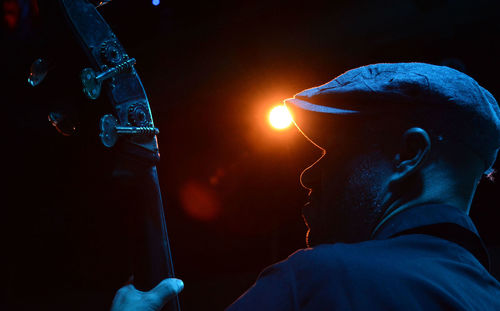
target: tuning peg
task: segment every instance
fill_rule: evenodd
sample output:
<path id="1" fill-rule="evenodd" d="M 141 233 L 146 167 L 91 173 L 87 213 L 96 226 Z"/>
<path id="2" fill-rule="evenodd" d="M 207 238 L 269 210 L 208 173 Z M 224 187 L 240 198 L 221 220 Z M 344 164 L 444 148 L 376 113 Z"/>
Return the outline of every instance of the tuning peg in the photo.
<path id="1" fill-rule="evenodd" d="M 102 117 L 100 121 L 100 133 L 101 141 L 105 147 L 110 147 L 114 146 L 117 140 L 119 135 L 146 136 L 152 137 L 159 134 L 159 129 L 152 127 L 138 127 L 118 126 L 118 121 L 113 115 L 107 114 Z"/>
<path id="2" fill-rule="evenodd" d="M 111 78 L 125 71 L 130 70 L 136 61 L 134 58 L 131 58 L 118 65 L 110 68 L 98 74 L 91 68 L 86 68 L 82 70 L 81 76 L 81 80 L 83 87 L 83 91 L 85 95 L 91 99 L 96 99 L 100 94 L 103 81 L 107 79 Z"/>
<path id="3" fill-rule="evenodd" d="M 43 81 L 47 74 L 49 69 L 48 62 L 41 58 L 37 58 L 31 65 L 29 75 L 27 80 L 30 85 L 34 87 L 38 85 Z"/>
<path id="4" fill-rule="evenodd" d="M 76 127 L 70 118 L 65 114 L 58 112 L 50 112 L 48 116 L 48 119 L 51 124 L 55 127 L 58 132 L 64 136 L 69 136 L 73 135 L 76 131 Z"/>

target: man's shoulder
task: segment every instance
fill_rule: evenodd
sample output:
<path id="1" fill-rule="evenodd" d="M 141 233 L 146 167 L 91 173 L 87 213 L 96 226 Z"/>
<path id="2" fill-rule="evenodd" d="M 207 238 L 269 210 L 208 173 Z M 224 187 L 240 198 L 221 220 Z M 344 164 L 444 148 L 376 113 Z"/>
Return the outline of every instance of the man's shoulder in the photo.
<path id="1" fill-rule="evenodd" d="M 436 279 L 446 279 L 452 276 L 460 275 L 465 278 L 481 279 L 489 276 L 485 269 L 470 252 L 457 244 L 446 240 L 431 236 L 419 234 L 412 234 L 381 240 L 372 240 L 350 244 L 340 243 L 319 245 L 313 248 L 302 249 L 295 252 L 286 259 L 287 270 L 297 276 L 316 275 L 320 278 L 324 274 L 336 275 L 338 280 L 353 280 L 370 278 L 408 280 L 414 280 L 424 277 Z M 469 275 L 463 272 L 470 271 Z"/>
<path id="2" fill-rule="evenodd" d="M 387 256 L 388 252 L 391 253 L 397 252 L 397 248 L 391 246 L 385 241 L 370 240 L 363 242 L 351 244 L 342 243 L 328 244 L 323 244 L 310 248 L 301 249 L 296 251 L 287 258 L 287 261 L 293 266 L 299 266 L 304 267 L 304 263 L 308 263 L 308 265 L 321 266 L 331 266 L 337 268 L 344 267 L 345 265 L 362 264 L 371 265 L 378 264 L 376 258 L 382 256 Z"/>
<path id="3" fill-rule="evenodd" d="M 397 273 L 391 267 L 396 263 L 384 256 L 384 252 L 388 247 L 387 243 L 376 241 L 366 241 L 361 243 L 349 244 L 338 243 L 321 245 L 311 248 L 297 250 L 286 259 L 269 267 L 262 272 L 261 277 L 268 279 L 278 279 L 288 282 L 298 306 L 307 306 L 306 310 L 317 310 L 326 305 L 338 306 L 341 310 L 350 308 L 350 299 L 356 299 L 362 293 L 368 294 L 371 288 L 379 286 L 393 278 Z"/>
<path id="4" fill-rule="evenodd" d="M 496 311 L 499 284 L 486 274 L 478 261 L 466 250 L 452 242 L 431 236 L 415 234 L 401 236 L 384 240 L 373 240 L 352 244 L 337 243 L 320 245 L 313 248 L 300 249 L 286 259 L 267 268 L 263 271 L 251 292 L 256 301 L 262 301 L 266 297 L 276 305 L 291 301 L 295 305 L 307 310 L 323 309 L 325 305 L 337 306 L 341 309 L 371 310 L 375 304 L 380 309 L 406 309 L 406 301 L 392 299 L 397 296 L 426 301 L 430 309 L 437 304 L 443 304 L 453 309 L 465 303 L 469 303 L 474 300 L 480 305 L 494 305 Z M 462 294 L 465 285 L 468 289 L 468 295 Z M 287 297 L 280 300 L 276 297 Z"/>
<path id="5" fill-rule="evenodd" d="M 423 264 L 435 266 L 437 270 L 443 266 L 450 257 L 473 258 L 467 251 L 452 243 L 441 239 L 420 235 L 414 235 L 382 240 L 370 240 L 362 242 L 349 244 L 345 243 L 324 244 L 311 248 L 297 250 L 285 260 L 288 269 L 300 274 L 310 274 L 333 273 L 341 277 L 351 278 L 381 275 L 387 278 L 390 275 L 412 274 L 413 270 Z"/>

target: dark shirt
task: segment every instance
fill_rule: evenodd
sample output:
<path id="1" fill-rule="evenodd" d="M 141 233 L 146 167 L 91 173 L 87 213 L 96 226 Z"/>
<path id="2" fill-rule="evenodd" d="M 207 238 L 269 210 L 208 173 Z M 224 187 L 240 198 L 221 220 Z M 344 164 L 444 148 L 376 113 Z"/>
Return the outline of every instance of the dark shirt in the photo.
<path id="1" fill-rule="evenodd" d="M 500 310 L 500 284 L 488 271 L 487 253 L 470 218 L 461 210 L 447 205 L 422 205 L 404 211 L 394 216 L 379 229 L 371 240 L 353 244 L 327 244 L 297 251 L 286 259 L 265 269 L 259 276 L 255 284 L 226 310 L 238 310 L 444 310 Z"/>

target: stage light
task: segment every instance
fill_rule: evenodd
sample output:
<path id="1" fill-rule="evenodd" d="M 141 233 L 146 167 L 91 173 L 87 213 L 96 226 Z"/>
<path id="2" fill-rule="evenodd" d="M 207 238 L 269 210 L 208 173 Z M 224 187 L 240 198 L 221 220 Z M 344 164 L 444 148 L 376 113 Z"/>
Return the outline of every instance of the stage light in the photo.
<path id="1" fill-rule="evenodd" d="M 155 6 L 158 6 L 160 4 L 160 0 L 152 0 L 152 4 Z"/>
<path id="2" fill-rule="evenodd" d="M 282 130 L 289 127 L 292 123 L 292 117 L 290 113 L 286 107 L 282 104 L 271 109 L 268 119 L 272 127 L 278 130 Z"/>

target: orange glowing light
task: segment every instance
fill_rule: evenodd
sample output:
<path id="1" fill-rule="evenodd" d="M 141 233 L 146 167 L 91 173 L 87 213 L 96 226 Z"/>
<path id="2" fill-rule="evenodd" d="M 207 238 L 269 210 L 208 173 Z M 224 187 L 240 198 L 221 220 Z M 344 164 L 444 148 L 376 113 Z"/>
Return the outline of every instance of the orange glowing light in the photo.
<path id="1" fill-rule="evenodd" d="M 272 127 L 279 130 L 282 130 L 289 127 L 292 123 L 292 117 L 290 113 L 286 107 L 282 104 L 271 109 L 268 119 Z"/>

